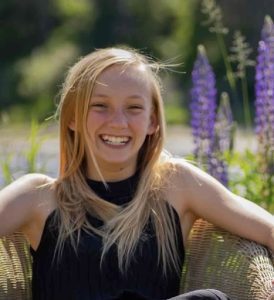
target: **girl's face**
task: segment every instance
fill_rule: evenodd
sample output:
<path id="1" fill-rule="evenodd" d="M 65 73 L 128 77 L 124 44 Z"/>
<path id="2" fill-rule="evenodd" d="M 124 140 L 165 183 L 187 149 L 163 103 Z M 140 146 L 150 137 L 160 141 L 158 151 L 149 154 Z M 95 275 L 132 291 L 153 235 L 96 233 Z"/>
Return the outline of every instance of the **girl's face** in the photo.
<path id="1" fill-rule="evenodd" d="M 87 120 L 87 128 L 90 146 L 102 174 L 106 180 L 110 180 L 121 179 L 131 175 L 135 172 L 138 153 L 144 142 L 147 135 L 153 134 L 157 127 L 156 117 L 153 111 L 152 98 L 150 82 L 144 66 L 140 65 L 124 67 L 117 65 L 109 67 L 98 76 L 89 105 L 89 110 Z M 95 179 L 99 178 L 91 157 L 88 157 L 88 177 Z"/>

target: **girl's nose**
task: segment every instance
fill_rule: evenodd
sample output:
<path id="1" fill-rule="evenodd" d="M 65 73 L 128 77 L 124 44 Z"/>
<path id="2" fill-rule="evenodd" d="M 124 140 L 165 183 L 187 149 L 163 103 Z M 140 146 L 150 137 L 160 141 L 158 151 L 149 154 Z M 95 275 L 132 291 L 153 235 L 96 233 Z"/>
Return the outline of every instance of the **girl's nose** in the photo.
<path id="1" fill-rule="evenodd" d="M 124 112 L 120 110 L 117 110 L 113 112 L 110 119 L 110 126 L 114 128 L 126 128 L 128 123 L 127 120 L 127 118 Z"/>

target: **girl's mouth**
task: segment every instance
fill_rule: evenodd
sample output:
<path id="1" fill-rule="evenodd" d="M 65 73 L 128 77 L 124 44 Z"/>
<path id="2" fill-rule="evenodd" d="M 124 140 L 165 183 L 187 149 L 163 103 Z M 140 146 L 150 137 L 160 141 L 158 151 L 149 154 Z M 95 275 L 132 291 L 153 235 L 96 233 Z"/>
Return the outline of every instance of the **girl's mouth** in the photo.
<path id="1" fill-rule="evenodd" d="M 123 145 L 127 144 L 130 140 L 130 137 L 126 136 L 115 136 L 105 135 L 101 135 L 100 137 L 103 141 L 105 143 L 111 145 L 115 145 L 120 146 L 118 145 Z"/>

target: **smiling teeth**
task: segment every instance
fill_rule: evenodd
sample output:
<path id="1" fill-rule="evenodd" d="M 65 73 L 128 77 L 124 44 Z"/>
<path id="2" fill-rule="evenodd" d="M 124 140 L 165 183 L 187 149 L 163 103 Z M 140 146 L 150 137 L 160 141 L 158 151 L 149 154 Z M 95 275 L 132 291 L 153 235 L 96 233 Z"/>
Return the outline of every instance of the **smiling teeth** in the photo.
<path id="1" fill-rule="evenodd" d="M 112 145 L 121 145 L 127 143 L 129 141 L 129 137 L 118 137 L 106 135 L 103 135 L 102 138 L 104 141 L 105 142 Z"/>

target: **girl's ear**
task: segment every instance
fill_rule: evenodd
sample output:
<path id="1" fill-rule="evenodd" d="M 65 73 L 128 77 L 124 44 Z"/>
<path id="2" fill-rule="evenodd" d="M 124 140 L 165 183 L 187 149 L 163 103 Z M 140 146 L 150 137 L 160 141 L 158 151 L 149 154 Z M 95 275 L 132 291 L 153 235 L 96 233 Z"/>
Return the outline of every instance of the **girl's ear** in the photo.
<path id="1" fill-rule="evenodd" d="M 158 125 L 156 114 L 153 112 L 151 115 L 150 119 L 150 123 L 148 129 L 148 133 L 146 134 L 150 135 L 154 134 L 157 129 Z"/>
<path id="2" fill-rule="evenodd" d="M 75 121 L 74 120 L 69 123 L 69 128 L 73 131 L 75 131 Z"/>

